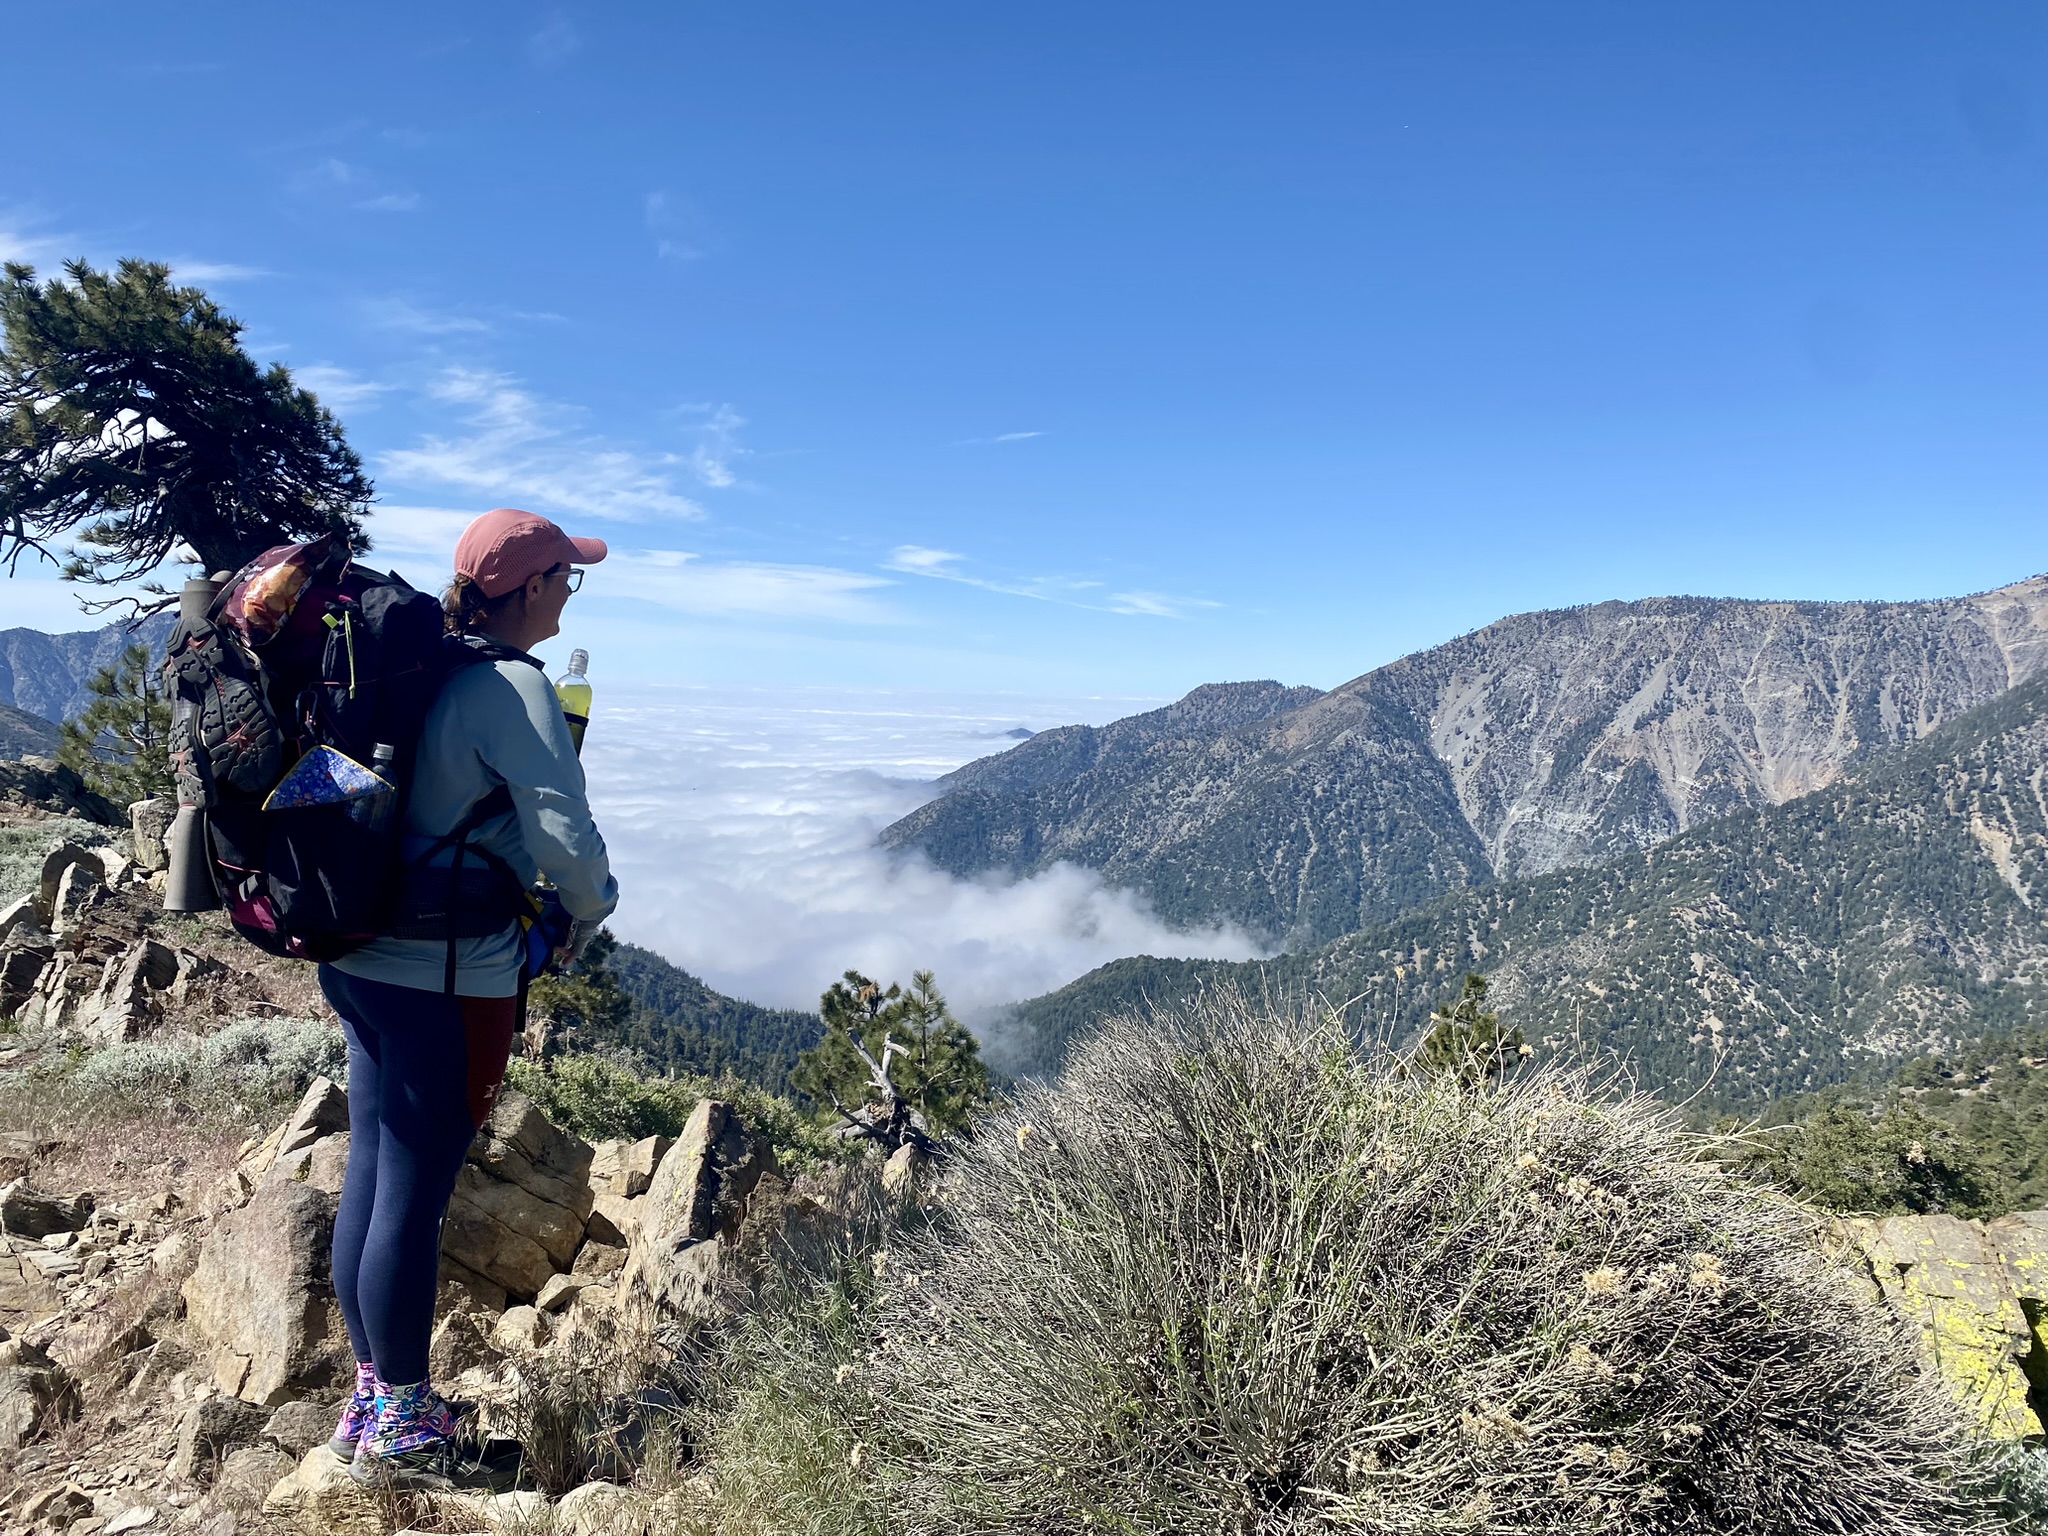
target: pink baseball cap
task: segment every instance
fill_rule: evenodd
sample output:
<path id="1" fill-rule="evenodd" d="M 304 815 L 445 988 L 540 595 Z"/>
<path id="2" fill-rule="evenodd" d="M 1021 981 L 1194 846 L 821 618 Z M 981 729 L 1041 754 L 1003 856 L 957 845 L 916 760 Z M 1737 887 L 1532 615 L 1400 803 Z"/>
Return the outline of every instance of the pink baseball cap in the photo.
<path id="1" fill-rule="evenodd" d="M 533 577 L 563 564 L 593 564 L 605 560 L 608 546 L 600 539 L 572 538 L 550 520 L 523 510 L 500 508 L 479 516 L 466 529 L 457 544 L 453 570 L 471 579 L 488 599 L 512 592 Z"/>

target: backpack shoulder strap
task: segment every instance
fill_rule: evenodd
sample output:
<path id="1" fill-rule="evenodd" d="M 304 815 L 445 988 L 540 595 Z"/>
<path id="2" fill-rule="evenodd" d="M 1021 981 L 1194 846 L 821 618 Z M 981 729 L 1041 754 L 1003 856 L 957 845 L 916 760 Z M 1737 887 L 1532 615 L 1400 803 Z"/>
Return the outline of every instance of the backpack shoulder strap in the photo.
<path id="1" fill-rule="evenodd" d="M 515 809 L 510 787 L 502 782 L 475 803 L 459 825 L 429 846 L 415 863 L 422 866 L 446 848 L 455 849 L 454 878 L 458 878 L 462 865 L 472 854 L 501 873 L 509 884 L 518 883 L 508 864 L 487 849 L 471 847 L 470 838 L 484 823 Z M 448 662 L 450 674 L 470 666 L 505 661 L 522 662 L 544 672 L 544 664 L 524 651 L 482 635 L 467 633 L 455 636 Z M 444 972 L 444 992 L 455 996 L 458 962 L 458 945 L 451 902 Z"/>
<path id="2" fill-rule="evenodd" d="M 450 664 L 455 668 L 487 662 L 514 661 L 524 663 L 545 673 L 545 666 L 539 659 L 523 651 L 480 634 L 464 633 L 453 637 L 455 653 Z"/>

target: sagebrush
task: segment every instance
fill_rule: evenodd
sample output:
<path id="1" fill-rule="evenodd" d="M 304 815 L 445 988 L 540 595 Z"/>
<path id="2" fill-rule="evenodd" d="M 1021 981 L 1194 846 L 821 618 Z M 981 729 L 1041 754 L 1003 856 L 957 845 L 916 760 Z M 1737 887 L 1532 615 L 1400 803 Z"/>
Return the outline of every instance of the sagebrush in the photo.
<path id="1" fill-rule="evenodd" d="M 164 1034 L 60 1058 L 38 1069 L 18 1085 L 18 1091 L 32 1094 L 43 1108 L 87 1123 L 167 1116 L 254 1125 L 273 1119 L 293 1105 L 316 1076 L 345 1080 L 347 1055 L 344 1037 L 331 1023 L 314 1019 L 266 1018 L 237 1020 L 207 1035 Z"/>
<path id="2" fill-rule="evenodd" d="M 754 1408 L 713 1445 L 717 1475 L 735 1513 L 766 1508 L 780 1530 L 857 1533 L 1519 1532 L 1972 1533 L 2007 1529 L 1990 1486 L 1994 1462 L 1948 1394 L 1921 1373 L 1904 1326 L 1847 1280 L 1803 1207 L 1724 1173 L 1658 1103 L 1569 1068 L 1529 1070 L 1504 1080 L 1421 1073 L 1365 1056 L 1324 1023 L 1216 995 L 1183 1017 L 1110 1025 L 1053 1087 L 1027 1090 L 954 1157 L 926 1234 L 902 1236 L 870 1256 L 867 1288 L 820 1285 L 802 1335 L 783 1330 L 740 1396 Z"/>

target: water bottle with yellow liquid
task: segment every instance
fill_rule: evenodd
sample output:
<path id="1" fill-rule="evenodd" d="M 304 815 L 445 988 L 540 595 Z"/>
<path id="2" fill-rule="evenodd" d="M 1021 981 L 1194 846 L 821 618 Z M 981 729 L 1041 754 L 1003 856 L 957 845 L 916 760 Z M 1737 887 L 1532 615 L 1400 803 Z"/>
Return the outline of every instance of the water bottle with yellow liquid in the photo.
<path id="1" fill-rule="evenodd" d="M 587 678 L 588 652 L 582 649 L 573 649 L 570 654 L 567 671 L 553 684 L 575 748 L 579 757 L 591 710 L 592 688 Z"/>

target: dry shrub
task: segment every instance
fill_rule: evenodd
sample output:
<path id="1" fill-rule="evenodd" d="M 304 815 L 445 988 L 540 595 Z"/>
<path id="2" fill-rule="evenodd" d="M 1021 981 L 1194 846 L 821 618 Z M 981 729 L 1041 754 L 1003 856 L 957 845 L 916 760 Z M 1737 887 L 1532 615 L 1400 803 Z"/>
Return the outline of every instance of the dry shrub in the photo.
<path id="1" fill-rule="evenodd" d="M 663 1372 L 643 1341 L 617 1324 L 608 1312 L 583 1313 L 549 1349 L 521 1355 L 507 1373 L 501 1388 L 488 1394 L 483 1404 L 487 1420 L 520 1444 L 524 1478 L 553 1499 L 591 1479 L 627 1481 L 648 1454 L 650 1439 L 666 1444 L 680 1409 L 679 1399 L 658 1382 Z"/>
<path id="2" fill-rule="evenodd" d="M 875 1260 L 922 1223 L 927 1213 L 883 1196 L 878 1159 L 817 1169 L 803 1181 L 802 1192 L 819 1204 L 829 1219 L 795 1225 L 785 1233 L 774 1263 L 759 1273 L 731 1331 L 713 1342 L 697 1375 L 690 1420 L 716 1488 L 715 1519 L 720 1536 L 867 1536 L 883 1528 L 885 1507 L 873 1497 L 853 1450 L 871 1413 L 854 1379 L 873 1339 L 870 1317 L 879 1293 Z"/>
<path id="3" fill-rule="evenodd" d="M 1804 1209 L 1722 1174 L 1657 1102 L 1571 1069 L 1534 1070 L 1505 1083 L 1463 1083 L 1360 1057 L 1338 1029 L 1219 995 L 1179 1018 L 1114 1024 L 1080 1053 L 1055 1089 L 1027 1091 L 955 1158 L 933 1227 L 873 1254 L 863 1295 L 852 1267 L 810 1290 L 810 1313 L 759 1326 L 715 1464 L 731 1530 L 867 1533 L 1527 1532 L 1978 1533 L 2004 1528 L 1986 1486 L 1989 1458 L 1946 1393 L 1919 1373 L 1903 1327 L 1830 1265 Z"/>

